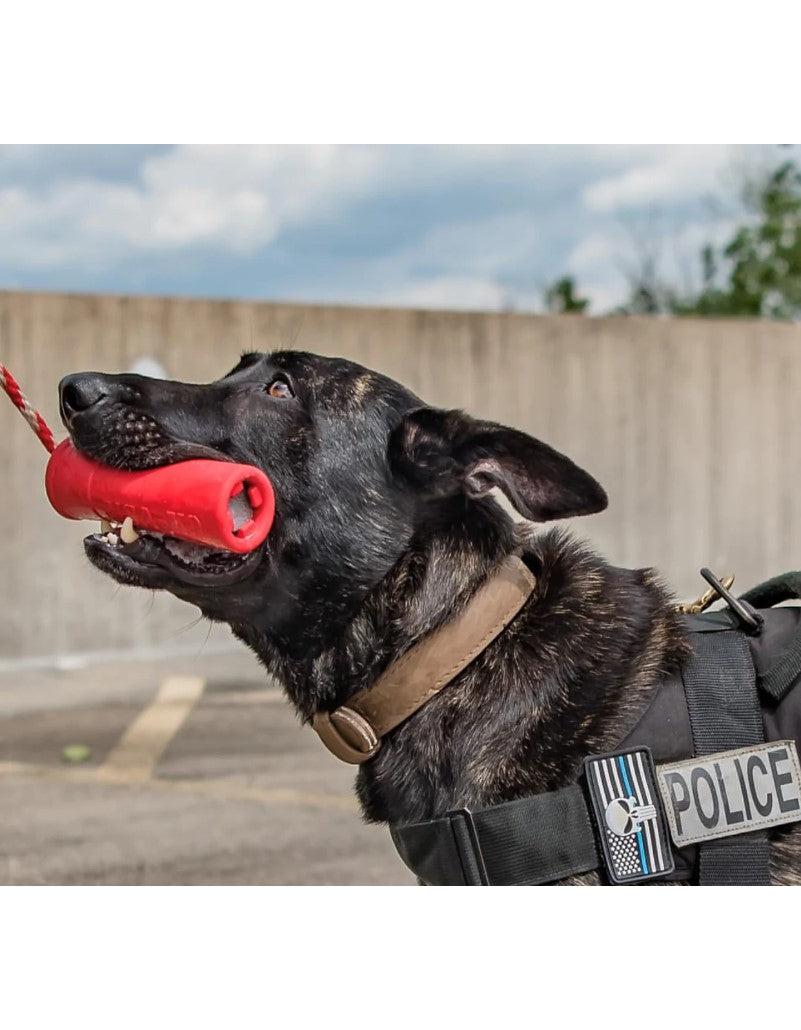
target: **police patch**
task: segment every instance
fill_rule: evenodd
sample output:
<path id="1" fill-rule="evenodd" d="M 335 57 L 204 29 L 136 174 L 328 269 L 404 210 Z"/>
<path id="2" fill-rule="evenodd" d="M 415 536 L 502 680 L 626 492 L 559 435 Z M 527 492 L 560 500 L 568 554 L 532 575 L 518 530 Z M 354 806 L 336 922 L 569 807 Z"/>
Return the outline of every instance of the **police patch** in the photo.
<path id="1" fill-rule="evenodd" d="M 801 771 L 794 741 L 774 741 L 768 743 L 658 766 L 657 775 L 668 818 L 672 838 L 677 846 L 725 837 L 801 820 Z"/>
<path id="2" fill-rule="evenodd" d="M 584 761 L 585 775 L 607 871 L 611 880 L 616 883 L 630 883 L 665 875 L 673 870 L 674 864 L 665 818 L 656 782 L 650 749 L 641 747 L 604 756 L 589 757 Z"/>

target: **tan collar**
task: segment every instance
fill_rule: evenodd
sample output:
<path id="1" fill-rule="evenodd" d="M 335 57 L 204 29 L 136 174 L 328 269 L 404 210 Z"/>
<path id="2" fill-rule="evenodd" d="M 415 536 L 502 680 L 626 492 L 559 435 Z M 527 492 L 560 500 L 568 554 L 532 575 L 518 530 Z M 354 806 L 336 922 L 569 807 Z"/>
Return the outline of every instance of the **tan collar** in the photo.
<path id="1" fill-rule="evenodd" d="M 330 712 L 319 712 L 313 719 L 313 727 L 324 744 L 335 756 L 347 763 L 360 764 L 373 757 L 381 747 L 381 738 L 409 717 L 451 681 L 491 643 L 513 619 L 534 591 L 537 580 L 519 557 L 511 556 L 504 561 L 496 573 L 481 586 L 464 610 L 453 620 L 419 642 L 388 668 L 372 686 L 354 695 L 346 704 Z"/>

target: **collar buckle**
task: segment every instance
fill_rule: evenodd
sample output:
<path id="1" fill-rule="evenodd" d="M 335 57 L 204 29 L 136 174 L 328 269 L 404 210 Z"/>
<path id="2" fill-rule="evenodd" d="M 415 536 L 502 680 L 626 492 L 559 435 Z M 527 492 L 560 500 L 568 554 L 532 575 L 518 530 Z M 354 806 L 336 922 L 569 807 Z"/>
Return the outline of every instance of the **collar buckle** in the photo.
<path id="1" fill-rule="evenodd" d="M 339 759 L 350 764 L 360 764 L 372 758 L 378 751 L 381 745 L 381 740 L 371 725 L 361 714 L 346 706 L 341 706 L 332 712 L 319 712 L 314 717 L 312 726 L 327 749 Z"/>

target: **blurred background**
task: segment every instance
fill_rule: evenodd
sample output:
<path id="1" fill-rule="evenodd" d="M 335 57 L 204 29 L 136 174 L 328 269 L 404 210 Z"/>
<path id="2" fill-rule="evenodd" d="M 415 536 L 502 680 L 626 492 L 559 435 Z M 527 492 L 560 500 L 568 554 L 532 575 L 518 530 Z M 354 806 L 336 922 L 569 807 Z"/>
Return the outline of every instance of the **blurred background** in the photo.
<path id="1" fill-rule="evenodd" d="M 570 455 L 603 483 L 611 497 L 608 511 L 574 526 L 615 564 L 656 566 L 684 600 L 703 593 L 698 567 L 736 573 L 740 589 L 801 562 L 801 492 L 795 470 L 801 447 L 801 148 L 794 146 L 0 146 L 0 357 L 55 429 L 58 379 L 76 370 L 124 371 L 196 381 L 214 380 L 235 364 L 242 350 L 293 347 L 350 357 L 401 380 L 432 403 L 458 407 L 526 429 Z M 0 400 L 0 598 L 0 883 L 409 883 L 384 829 L 362 826 L 352 795 L 351 776 L 304 730 L 258 664 L 224 629 L 195 621 L 195 611 L 168 597 L 120 589 L 87 566 L 80 543 L 88 528 L 57 518 L 42 491 L 45 454 L 11 404 Z"/>

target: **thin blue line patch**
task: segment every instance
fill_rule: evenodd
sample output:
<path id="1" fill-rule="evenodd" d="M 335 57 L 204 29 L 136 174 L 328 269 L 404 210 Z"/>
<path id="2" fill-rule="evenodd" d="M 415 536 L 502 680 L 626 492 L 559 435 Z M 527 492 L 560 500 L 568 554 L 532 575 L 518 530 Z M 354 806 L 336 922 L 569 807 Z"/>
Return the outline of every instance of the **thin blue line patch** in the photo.
<path id="1" fill-rule="evenodd" d="M 649 871 L 642 836 L 642 831 L 638 829 L 636 835 L 640 858 L 643 872 L 647 875 Z M 626 767 L 623 756 L 619 755 L 617 760 L 619 766 L 628 798 L 634 796 L 628 777 Z"/>
<path id="2" fill-rule="evenodd" d="M 629 883 L 664 875 L 672 871 L 674 866 L 665 816 L 657 785 L 650 751 L 646 748 L 636 748 L 604 756 L 593 756 L 585 760 L 585 775 L 599 838 L 609 878 L 616 883 Z"/>

